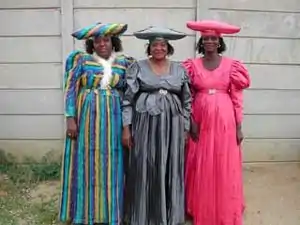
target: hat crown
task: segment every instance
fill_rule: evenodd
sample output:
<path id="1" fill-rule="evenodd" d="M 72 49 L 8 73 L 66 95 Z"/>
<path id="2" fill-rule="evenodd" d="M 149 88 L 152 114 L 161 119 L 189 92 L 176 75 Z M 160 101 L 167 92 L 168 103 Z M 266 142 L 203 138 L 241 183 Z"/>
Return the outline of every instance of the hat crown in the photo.
<path id="1" fill-rule="evenodd" d="M 104 23 L 98 22 L 91 25 L 85 27 L 78 30 L 73 33 L 72 34 L 73 37 L 79 39 L 77 40 L 87 39 L 92 37 L 101 36 L 107 36 L 109 35 L 114 36 L 118 36 L 123 34 L 127 30 L 128 26 L 127 24 L 113 23 Z"/>

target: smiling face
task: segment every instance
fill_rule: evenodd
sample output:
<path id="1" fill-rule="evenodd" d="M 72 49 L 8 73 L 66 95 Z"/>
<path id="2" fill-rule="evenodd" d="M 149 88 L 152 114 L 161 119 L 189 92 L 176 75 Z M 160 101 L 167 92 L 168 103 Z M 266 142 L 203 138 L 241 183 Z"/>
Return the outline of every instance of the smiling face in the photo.
<path id="1" fill-rule="evenodd" d="M 214 35 L 210 36 L 203 36 L 202 39 L 202 44 L 205 51 L 205 53 L 213 53 L 218 52 L 219 44 L 220 44 L 219 41 L 219 37 L 217 36 L 213 36 Z"/>
<path id="2" fill-rule="evenodd" d="M 161 60 L 165 59 L 168 54 L 168 43 L 164 40 L 155 40 L 151 42 L 149 48 L 150 46 L 150 54 L 152 57 L 153 58 L 157 60 Z"/>
<path id="3" fill-rule="evenodd" d="M 110 57 L 112 52 L 113 47 L 112 44 L 112 40 L 110 36 L 105 36 L 103 37 L 99 36 L 94 39 L 94 48 L 96 53 L 101 57 L 106 59 Z"/>

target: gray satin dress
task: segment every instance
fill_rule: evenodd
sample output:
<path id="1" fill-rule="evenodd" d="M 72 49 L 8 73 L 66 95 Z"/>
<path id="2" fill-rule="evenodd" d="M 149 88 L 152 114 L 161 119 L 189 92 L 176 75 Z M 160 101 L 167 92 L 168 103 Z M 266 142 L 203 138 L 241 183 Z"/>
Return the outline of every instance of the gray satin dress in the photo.
<path id="1" fill-rule="evenodd" d="M 134 225 L 175 225 L 184 224 L 185 215 L 184 206 L 184 158 L 185 134 L 189 129 L 190 125 L 191 95 L 189 87 L 189 81 L 185 70 L 179 63 L 171 62 L 169 74 L 158 76 L 152 72 L 148 60 L 142 60 L 132 64 L 127 73 L 127 89 L 125 93 L 123 104 L 123 122 L 124 126 L 131 125 L 134 147 L 129 152 L 129 162 L 126 175 L 124 220 L 125 224 Z"/>

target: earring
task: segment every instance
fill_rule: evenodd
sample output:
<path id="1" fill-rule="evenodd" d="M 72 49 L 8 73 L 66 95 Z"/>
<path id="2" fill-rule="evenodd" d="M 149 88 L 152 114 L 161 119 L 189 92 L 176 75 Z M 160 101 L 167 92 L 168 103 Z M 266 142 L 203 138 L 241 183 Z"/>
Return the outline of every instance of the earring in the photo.
<path id="1" fill-rule="evenodd" d="M 218 47 L 219 48 L 222 46 L 219 44 Z"/>

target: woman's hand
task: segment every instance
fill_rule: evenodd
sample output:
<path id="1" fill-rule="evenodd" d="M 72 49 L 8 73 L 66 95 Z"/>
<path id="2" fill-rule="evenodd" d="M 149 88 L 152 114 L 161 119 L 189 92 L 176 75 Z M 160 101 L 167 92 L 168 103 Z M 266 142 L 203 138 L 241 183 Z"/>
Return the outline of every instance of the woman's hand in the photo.
<path id="1" fill-rule="evenodd" d="M 189 139 L 189 132 L 184 132 L 185 143 L 187 143 Z"/>
<path id="2" fill-rule="evenodd" d="M 199 140 L 199 126 L 193 119 L 191 122 L 190 135 L 193 141 L 195 141 L 195 142 Z"/>
<path id="3" fill-rule="evenodd" d="M 131 132 L 129 126 L 127 126 L 123 128 L 122 137 L 122 143 L 123 147 L 128 149 L 130 150 L 133 146 L 132 137 Z"/>
<path id="4" fill-rule="evenodd" d="M 78 131 L 76 122 L 75 118 L 71 117 L 67 118 L 67 127 L 66 134 L 69 138 L 74 139 L 76 139 L 78 134 Z"/>
<path id="5" fill-rule="evenodd" d="M 238 125 L 236 131 L 236 135 L 237 143 L 239 146 L 242 142 L 244 138 L 244 136 L 242 130 L 241 125 Z"/>

